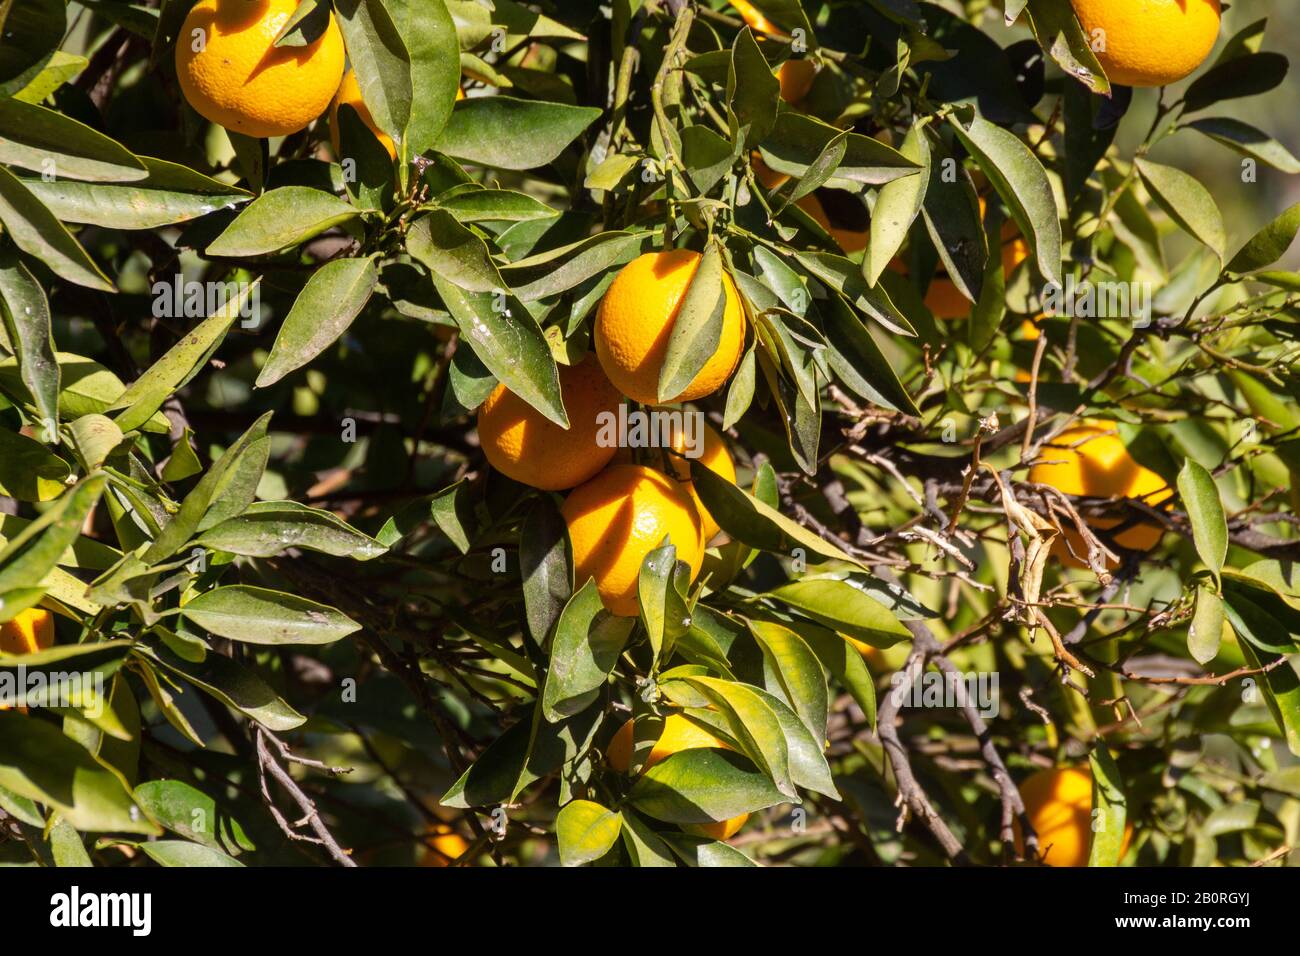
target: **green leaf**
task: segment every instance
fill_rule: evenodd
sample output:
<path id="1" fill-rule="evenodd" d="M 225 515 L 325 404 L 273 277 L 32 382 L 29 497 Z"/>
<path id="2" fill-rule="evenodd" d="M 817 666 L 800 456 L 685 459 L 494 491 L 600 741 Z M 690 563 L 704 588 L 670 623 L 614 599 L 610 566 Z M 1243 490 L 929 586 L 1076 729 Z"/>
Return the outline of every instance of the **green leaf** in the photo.
<path id="1" fill-rule="evenodd" d="M 831 295 L 823 308 L 824 329 L 828 343 L 827 361 L 839 381 L 861 397 L 876 404 L 915 416 L 920 414 L 911 396 L 900 380 L 897 371 L 869 330 L 841 295 Z"/>
<path id="2" fill-rule="evenodd" d="M 759 47 L 750 28 L 745 26 L 737 35 L 732 44 L 727 76 L 726 93 L 729 125 L 732 140 L 749 149 L 765 139 L 772 130 L 776 120 L 780 84 Z"/>
<path id="3" fill-rule="evenodd" d="M 931 177 L 929 147 L 924 127 L 915 122 L 901 145 L 900 153 L 920 167 L 918 174 L 893 180 L 880 188 L 872 213 L 870 237 L 863 262 L 863 273 L 868 284 L 874 287 L 880 275 L 902 247 L 912 223 L 923 208 L 928 184 Z"/>
<path id="4" fill-rule="evenodd" d="M 634 619 L 616 617 L 605 611 L 593 581 L 588 579 L 563 608 L 556 627 L 542 699 L 542 711 L 546 721 L 555 722 L 583 711 L 593 702 L 619 659 L 634 624 Z"/>
<path id="5" fill-rule="evenodd" d="M 1189 457 L 1185 461 L 1177 480 L 1178 490 L 1191 522 L 1194 541 L 1198 554 L 1217 579 L 1222 570 L 1228 547 L 1228 534 L 1222 501 L 1215 480 L 1204 467 Z"/>
<path id="6" fill-rule="evenodd" d="M 665 838 L 670 844 L 672 848 L 688 865 L 704 868 L 727 867 L 755 867 L 759 865 L 738 849 L 723 841 L 708 840 L 683 834 L 667 834 Z"/>
<path id="7" fill-rule="evenodd" d="M 276 694 L 258 675 L 220 654 L 209 653 L 200 661 L 185 660 L 161 643 L 140 652 L 161 664 L 169 670 L 274 732 L 286 732 L 300 726 L 307 720 Z"/>
<path id="8" fill-rule="evenodd" d="M 1214 251 L 1221 261 L 1226 257 L 1226 234 L 1221 214 L 1211 194 L 1198 180 L 1181 170 L 1139 158 L 1135 163 L 1143 182 L 1158 204 L 1184 231 Z"/>
<path id="9" fill-rule="evenodd" d="M 676 640 L 690 628 L 691 616 L 686 597 L 690 584 L 690 572 L 685 563 L 677 559 L 676 547 L 669 541 L 648 553 L 642 562 L 638 575 L 638 591 L 640 618 L 648 637 L 652 653 L 652 668 L 670 656 Z"/>
<path id="10" fill-rule="evenodd" d="M 240 318 L 248 301 L 258 287 L 256 282 L 250 285 L 241 285 L 236 295 L 226 298 L 221 308 L 187 333 L 120 395 L 107 411 L 125 409 L 116 418 L 117 425 L 124 433 L 139 429 L 155 415 L 169 397 L 191 380 L 203 367 L 215 351 L 235 321 Z"/>
<path id="11" fill-rule="evenodd" d="M 409 254 L 426 267 L 435 278 L 448 282 L 467 292 L 500 294 L 507 290 L 506 283 L 491 256 L 486 245 L 478 235 L 462 225 L 448 211 L 436 209 L 415 221 L 407 235 L 406 244 Z"/>
<path id="12" fill-rule="evenodd" d="M 751 547 L 780 554 L 789 554 L 796 547 L 824 558 L 858 564 L 855 560 L 834 545 L 708 469 L 695 460 L 691 464 L 692 483 L 705 508 L 724 531 Z"/>
<path id="13" fill-rule="evenodd" d="M 911 633 L 888 608 L 859 588 L 843 580 L 818 577 L 793 581 L 770 591 L 765 595 L 801 612 L 819 623 L 876 647 L 886 648 L 911 637 Z"/>
<path id="14" fill-rule="evenodd" d="M 599 109 L 548 102 L 524 100 L 498 95 L 464 100 L 459 103 L 435 144 L 440 152 L 466 163 L 500 169 L 523 170 L 539 168 L 550 163 L 602 114 Z"/>
<path id="15" fill-rule="evenodd" d="M 114 286 L 78 242 L 39 199 L 16 177 L 6 168 L 0 165 L 0 222 L 17 248 L 41 261 L 56 274 L 72 283 L 100 291 L 114 292 Z"/>
<path id="16" fill-rule="evenodd" d="M 1196 79 L 1187 89 L 1184 99 L 1186 113 L 1195 112 L 1221 101 L 1264 93 L 1280 85 L 1287 75 L 1289 64 L 1287 57 L 1277 53 L 1267 52 L 1255 52 L 1218 63 L 1211 69 Z"/>
<path id="17" fill-rule="evenodd" d="M 532 314 L 516 298 L 488 293 L 469 293 L 434 272 L 431 277 L 435 287 L 457 324 L 463 339 L 492 374 L 512 392 L 553 422 L 567 429 L 569 424 L 562 400 L 555 361 L 544 335 Z"/>
<path id="18" fill-rule="evenodd" d="M 1099 739 L 1089 756 L 1092 784 L 1091 838 L 1088 865 L 1092 867 L 1114 867 L 1119 865 L 1126 830 L 1127 798 L 1118 769 L 1104 742 Z"/>
<path id="19" fill-rule="evenodd" d="M 841 796 L 835 786 L 832 774 L 824 753 L 826 736 L 816 737 L 805 721 L 791 708 L 790 704 L 769 692 L 755 687 L 754 692 L 776 715 L 784 734 L 788 753 L 791 779 L 796 786 L 822 794 L 838 800 Z"/>
<path id="20" fill-rule="evenodd" d="M 312 645 L 333 643 L 359 630 L 361 626 L 336 609 L 296 595 L 248 585 L 230 585 L 201 593 L 180 608 L 181 614 L 211 633 L 246 643 L 274 645 Z"/>
<path id="21" fill-rule="evenodd" d="M 460 222 L 524 222 L 553 218 L 559 215 L 559 211 L 524 193 L 502 189 L 475 189 L 440 198 L 435 202 L 438 207 L 448 211 Z"/>
<path id="22" fill-rule="evenodd" d="M 760 153 L 765 163 L 777 172 L 798 178 L 804 177 L 832 140 L 843 135 L 843 130 L 801 112 L 787 110 L 779 113 L 770 135 L 759 144 Z M 880 185 L 915 172 L 919 167 L 896 150 L 869 136 L 850 132 L 845 139 L 845 153 L 834 173 L 827 181 L 828 186 L 859 192 L 862 185 Z"/>
<path id="23" fill-rule="evenodd" d="M 60 112 L 13 98 L 0 98 L 0 162 L 24 168 L 50 179 L 70 179 L 112 182 L 123 182 L 143 179 L 148 174 L 142 161 L 119 143 L 90 127 Z"/>
<path id="24" fill-rule="evenodd" d="M 125 390 L 125 386 L 114 373 L 90 359 L 69 352 L 55 352 L 55 358 L 60 367 L 62 389 L 58 398 L 60 410 L 65 418 L 76 418 L 88 414 L 101 414 L 107 411 Z M 21 380 L 15 359 L 0 361 L 0 389 L 19 395 L 25 387 Z M 163 415 L 157 414 L 140 427 L 146 432 L 165 434 L 169 431 L 169 423 Z"/>
<path id="25" fill-rule="evenodd" d="M 685 676 L 682 681 L 702 694 L 725 718 L 730 735 L 739 743 L 744 753 L 769 775 L 779 791 L 797 802 L 798 796 L 790 774 L 789 751 L 784 731 L 778 718 L 757 688 L 738 682 L 703 676 Z"/>
<path id="26" fill-rule="evenodd" d="M 284 23 L 272 45 L 277 48 L 300 48 L 309 46 L 318 40 L 328 28 L 331 16 L 331 5 L 325 0 L 300 0 L 295 10 Z"/>
<path id="27" fill-rule="evenodd" d="M 161 532 L 140 558 L 147 565 L 156 564 L 175 554 L 198 531 L 203 520 L 219 497 L 226 491 L 238 473 L 240 461 L 252 445 L 264 441 L 271 413 L 268 412 L 257 419 L 252 426 L 229 447 L 184 499 L 179 510 L 163 528 Z M 250 501 L 237 503 L 237 510 L 242 510 Z"/>
<path id="28" fill-rule="evenodd" d="M 1061 226 L 1054 195 L 1046 173 L 1036 155 L 1014 134 L 976 115 L 967 126 L 952 116 L 949 121 L 959 140 L 970 151 L 996 191 L 1011 211 L 1012 216 L 1034 251 L 1039 271 L 1048 283 L 1061 285 Z"/>
<path id="29" fill-rule="evenodd" d="M 1224 117 L 1214 117 L 1194 120 L 1187 123 L 1186 127 L 1196 130 L 1225 146 L 1244 155 L 1260 160 L 1288 174 L 1300 173 L 1300 161 L 1281 143 L 1255 127 L 1236 119 Z"/>
<path id="30" fill-rule="evenodd" d="M 511 801 L 530 783 L 551 773 L 589 747 L 593 736 L 600 725 L 601 707 L 597 703 L 579 714 L 556 723 L 545 721 L 539 706 L 531 718 L 518 721 L 492 743 L 441 799 L 443 806 L 459 808 L 492 806 Z"/>
<path id="31" fill-rule="evenodd" d="M 23 184 L 62 221 L 96 225 L 108 228 L 135 230 L 148 229 L 185 222 L 218 210 L 230 209 L 252 198 L 251 194 L 237 187 L 208 177 L 185 166 L 150 157 L 138 157 L 147 171 L 146 177 L 126 183 L 80 182 L 63 178 L 48 182 L 37 178 L 22 179 Z"/>
<path id="32" fill-rule="evenodd" d="M 344 38 L 349 60 L 356 74 L 362 97 L 376 125 L 400 145 L 401 156 L 412 156 L 404 140 L 412 118 L 414 93 L 410 54 L 403 36 L 382 0 L 335 0 L 337 21 Z M 425 39 L 439 46 L 443 38 L 431 36 Z M 422 87 L 422 93 L 430 93 L 430 87 Z"/>
<path id="33" fill-rule="evenodd" d="M 302 549 L 362 561 L 384 554 L 387 549 L 377 541 L 354 528 L 331 512 L 314 508 L 292 501 L 258 501 L 251 504 L 241 513 L 209 528 L 198 537 L 197 543 L 210 549 L 259 558 L 278 556 L 291 549 Z"/>
<path id="34" fill-rule="evenodd" d="M 93 865 L 77 830 L 65 820 L 60 820 L 50 829 L 49 840 L 52 856 L 56 865 L 61 868 L 89 868 Z"/>
<path id="35" fill-rule="evenodd" d="M 134 789 L 134 797 L 138 805 L 165 828 L 188 840 L 216 849 L 236 854 L 255 849 L 240 823 L 219 806 L 212 797 L 181 780 L 160 779 L 143 782 Z"/>
<path id="36" fill-rule="evenodd" d="M 1269 671 L 1252 679 L 1258 682 L 1268 708 L 1292 755 L 1300 757 L 1300 679 L 1290 662 L 1284 659 L 1278 664 L 1280 656 L 1255 647 L 1245 640 L 1238 644 L 1247 663 L 1251 668 L 1272 667 Z"/>
<path id="37" fill-rule="evenodd" d="M 0 95 L 8 95 L 23 87 L 57 48 L 67 28 L 67 10 L 61 0 L 30 0 L 7 5 L 6 10 L 7 16 L 3 24 L 5 42 L 0 45 L 0 87 Z"/>
<path id="38" fill-rule="evenodd" d="M 766 774 L 756 771 L 747 759 L 738 754 L 713 748 L 697 748 L 675 753 L 651 768 L 636 781 L 629 795 L 629 802 L 633 808 L 657 819 L 676 824 L 702 824 L 724 820 L 788 801 L 789 797 L 776 788 Z"/>
<path id="39" fill-rule="evenodd" d="M 562 866 L 580 866 L 593 861 L 605 855 L 619 838 L 623 825 L 622 814 L 609 810 L 597 803 L 585 800 L 574 800 L 562 807 L 556 818 L 555 827 Z"/>
<path id="40" fill-rule="evenodd" d="M 877 702 L 874 681 L 862 658 L 861 653 L 838 633 L 814 624 L 793 620 L 786 625 L 803 637 L 823 665 L 850 695 L 862 710 L 870 726 L 874 727 L 876 722 Z"/>
<path id="41" fill-rule="evenodd" d="M 724 289 L 724 273 L 720 243 L 710 241 L 683 297 L 673 324 L 658 381 L 658 397 L 661 402 L 670 402 L 686 390 L 716 351 L 721 335 L 727 298 Z"/>
<path id="42" fill-rule="evenodd" d="M 160 475 L 165 482 L 178 482 L 202 472 L 202 466 L 193 447 L 193 432 L 187 427 L 183 429 L 181 437 L 175 442 L 171 455 L 164 464 Z"/>
<path id="43" fill-rule="evenodd" d="M 805 641 L 796 633 L 775 623 L 751 619 L 748 623 L 750 632 L 762 650 L 766 663 L 779 682 L 778 696 L 795 711 L 817 741 L 825 741 L 829 704 L 826 679 L 818 658 Z M 770 689 L 773 683 L 768 679 L 767 683 Z"/>
<path id="44" fill-rule="evenodd" d="M 672 850 L 666 842 L 664 837 L 657 833 L 631 809 L 625 808 L 622 814 L 622 833 L 624 846 L 632 860 L 632 865 L 638 867 L 654 867 L 659 868 L 676 866 Z"/>
<path id="45" fill-rule="evenodd" d="M 102 494 L 106 480 L 103 474 L 95 474 L 84 478 L 63 495 L 38 518 L 10 540 L 0 553 L 0 596 L 11 590 L 29 587 L 45 578 L 55 567 L 65 552 L 77 539 L 87 516 Z"/>
<path id="46" fill-rule="evenodd" d="M 1202 665 L 1207 664 L 1216 657 L 1219 651 L 1225 614 L 1222 598 L 1210 588 L 1198 587 L 1196 591 L 1196 605 L 1193 618 L 1189 625 L 1187 637 L 1189 651 L 1194 659 Z"/>
<path id="47" fill-rule="evenodd" d="M 87 469 L 92 471 L 100 468 L 111 453 L 123 443 L 124 437 L 120 428 L 107 416 L 92 414 L 75 419 L 69 426 L 73 446 Z"/>
<path id="48" fill-rule="evenodd" d="M 65 481 L 70 473 L 69 465 L 39 442 L 17 432 L 0 429 L 0 493 L 20 500 L 35 502 L 55 499 L 66 489 Z"/>
<path id="49" fill-rule="evenodd" d="M 402 143 L 404 156 L 409 158 L 421 155 L 434 144 L 451 116 L 459 87 L 460 71 L 458 64 L 459 45 L 456 26 L 443 0 L 387 0 L 392 19 L 405 43 L 409 55 L 412 93 L 410 117 Z"/>
<path id="50" fill-rule="evenodd" d="M 17 362 L 19 374 L 43 422 L 47 440 L 58 444 L 60 369 L 55 357 L 49 306 L 44 292 L 7 242 L 0 242 L 0 318 Z"/>
<path id="51" fill-rule="evenodd" d="M 605 231 L 570 244 L 521 259 L 502 268 L 502 274 L 521 301 L 530 302 L 547 298 L 576 287 L 587 280 L 628 262 L 641 252 L 648 234 L 619 231 Z"/>
<path id="52" fill-rule="evenodd" d="M 816 278 L 843 296 L 858 309 L 893 333 L 910 337 L 915 335 L 915 330 L 894 304 L 883 282 L 873 287 L 868 286 L 859 265 L 843 256 L 829 253 L 796 252 L 794 258 Z M 779 247 L 775 250 L 780 255 L 788 255 L 787 251 Z"/>
<path id="53" fill-rule="evenodd" d="M 1068 4 L 1045 0 L 1028 0 L 1028 21 L 1038 43 L 1068 75 L 1078 80 L 1094 94 L 1110 95 L 1111 86 L 1092 48 L 1092 39 L 1084 30 L 1072 7 Z M 1008 25 L 1014 22 L 1011 3 L 1006 8 Z M 1027 5 L 1022 3 L 1021 10 Z"/>
<path id="54" fill-rule="evenodd" d="M 1261 650 L 1276 654 L 1288 654 L 1297 652 L 1297 640 L 1300 636 L 1300 611 L 1291 605 L 1266 581 L 1254 576 L 1226 569 L 1222 574 L 1222 593 L 1226 606 L 1226 613 L 1237 634 Z"/>
<path id="55" fill-rule="evenodd" d="M 267 387 L 311 361 L 344 333 L 369 300 L 378 281 L 378 274 L 372 258 L 342 258 L 329 261 L 311 274 L 282 324 L 270 353 L 256 380 L 256 387 Z"/>
<path id="56" fill-rule="evenodd" d="M 1271 265 L 1284 256 L 1291 246 L 1300 227 L 1300 202 L 1289 208 L 1253 236 L 1233 257 L 1224 270 L 1235 273 L 1253 272 Z"/>
<path id="57" fill-rule="evenodd" d="M 289 185 L 267 191 L 246 207 L 206 249 L 208 256 L 240 258 L 269 254 L 293 247 L 335 226 L 359 215 L 359 210 L 346 201 L 320 189 L 303 186 Z"/>
<path id="58" fill-rule="evenodd" d="M 519 557 L 524 603 L 530 634 L 539 645 L 544 643 L 573 593 L 572 554 L 566 526 L 552 496 L 544 495 L 538 498 L 529 511 L 521 528 Z"/>
<path id="59" fill-rule="evenodd" d="M 155 862 L 164 867 L 244 867 L 241 863 L 220 850 L 201 844 L 175 840 L 156 840 L 140 844 L 140 849 Z"/>
<path id="60" fill-rule="evenodd" d="M 158 830 L 135 804 L 119 777 L 96 761 L 85 749 L 62 734 L 54 724 L 12 711 L 0 712 L 0 785 L 19 795 L 55 808 L 77 830 L 91 832 L 119 832 L 153 834 Z"/>

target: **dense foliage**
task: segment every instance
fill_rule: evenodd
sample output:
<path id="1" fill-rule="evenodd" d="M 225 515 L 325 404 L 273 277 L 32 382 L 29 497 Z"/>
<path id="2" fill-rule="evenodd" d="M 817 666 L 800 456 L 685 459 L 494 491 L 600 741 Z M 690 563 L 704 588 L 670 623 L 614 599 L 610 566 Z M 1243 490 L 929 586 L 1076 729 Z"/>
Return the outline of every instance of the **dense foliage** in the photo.
<path id="1" fill-rule="evenodd" d="M 0 659 L 0 680 L 73 672 L 103 679 L 60 701 L 31 688 L 0 715 L 0 858 L 11 862 L 186 865 L 303 863 L 922 864 L 1032 860 L 1019 783 L 1043 767 L 1091 766 L 1094 865 L 1283 862 L 1300 837 L 1300 590 L 1293 480 L 1300 463 L 1295 321 L 1300 275 L 1279 266 L 1300 226 L 1300 206 L 1252 236 L 1215 203 L 1300 167 L 1286 147 L 1232 115 L 1234 100 L 1270 94 L 1288 71 L 1241 0 L 1212 56 L 1179 92 L 1112 87 L 1067 1 L 755 0 L 766 28 L 721 0 L 333 0 L 370 121 L 349 105 L 288 136 L 257 140 L 206 122 L 180 95 L 172 51 L 190 2 L 0 1 L 0 622 L 42 607 L 56 614 L 54 646 Z M 641 566 L 638 617 L 613 619 L 573 569 L 560 501 L 485 466 L 473 413 L 499 382 L 550 420 L 564 420 L 558 369 L 587 355 L 598 303 L 620 268 L 642 253 L 676 247 L 704 254 L 668 351 L 669 378 L 689 382 L 718 343 L 724 271 L 738 290 L 748 329 L 741 362 L 724 388 L 694 404 L 726 438 L 740 475 L 735 485 L 694 464 L 694 491 L 723 531 L 692 584 L 668 542 Z M 1100 421 L 1166 490 L 1147 496 L 1105 482 L 1069 489 L 1029 473 L 1063 455 L 1059 435 Z M 604 756 L 616 731 L 635 714 L 640 740 L 668 713 L 690 715 L 729 744 L 682 751 L 630 776 Z M 1176 164 L 1191 147 L 1240 153 L 1241 180 L 1203 184 Z M 299 47 L 326 21 L 328 0 L 304 0 L 281 39 Z M 742 831 L 725 842 L 680 829 L 749 813 Z M 804 89 L 787 91 L 786 60 L 803 64 Z M 939 283 L 962 317 L 936 316 Z"/>

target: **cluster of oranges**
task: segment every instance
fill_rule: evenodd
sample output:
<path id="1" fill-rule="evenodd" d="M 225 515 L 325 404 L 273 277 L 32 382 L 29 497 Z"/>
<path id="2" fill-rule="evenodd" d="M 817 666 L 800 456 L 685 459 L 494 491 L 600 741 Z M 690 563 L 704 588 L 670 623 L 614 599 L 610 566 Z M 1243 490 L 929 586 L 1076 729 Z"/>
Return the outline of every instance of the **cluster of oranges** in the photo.
<path id="1" fill-rule="evenodd" d="M 351 106 L 394 159 L 397 153 L 393 139 L 378 127 L 364 101 L 355 71 L 346 68 L 346 53 L 341 32 L 331 11 L 326 28 L 311 42 L 303 46 L 273 45 L 297 8 L 300 0 L 200 0 L 187 15 L 176 44 L 175 61 L 178 79 L 185 98 L 201 116 L 229 130 L 253 137 L 285 136 L 301 130 L 329 108 L 331 141 L 336 155 L 340 154 L 338 114 L 341 105 Z M 457 100 L 464 98 L 463 90 L 457 89 Z"/>
<path id="2" fill-rule="evenodd" d="M 656 405 L 659 379 L 681 304 L 703 259 L 698 252 L 683 249 L 643 254 L 622 268 L 603 298 L 596 318 L 594 351 L 577 364 L 560 367 L 559 381 L 569 429 L 554 424 L 500 384 L 478 410 L 478 435 L 484 453 L 492 467 L 518 481 L 546 491 L 570 491 L 561 509 L 570 535 L 577 581 L 593 578 L 606 609 L 619 616 L 638 614 L 637 583 L 643 559 L 667 538 L 694 577 L 699 571 L 706 545 L 719 529 L 694 492 L 684 452 L 696 453 L 704 466 L 730 481 L 735 481 L 735 465 L 720 435 L 706 427 L 701 449 L 685 449 L 686 433 L 675 429 L 667 473 L 627 460 L 616 442 L 602 441 L 602 423 L 612 420 L 625 396 L 648 407 Z M 734 372 L 743 351 L 746 324 L 737 291 L 729 275 L 722 278 L 725 303 L 718 347 L 673 403 L 695 401 L 716 392 Z"/>

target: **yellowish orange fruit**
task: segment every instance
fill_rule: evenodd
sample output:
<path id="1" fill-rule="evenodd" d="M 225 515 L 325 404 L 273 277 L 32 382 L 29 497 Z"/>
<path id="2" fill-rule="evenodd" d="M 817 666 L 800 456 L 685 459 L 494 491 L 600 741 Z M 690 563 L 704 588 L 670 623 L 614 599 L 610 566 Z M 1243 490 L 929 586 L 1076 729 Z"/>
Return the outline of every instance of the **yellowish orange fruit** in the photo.
<path id="1" fill-rule="evenodd" d="M 1062 867 L 1085 867 L 1088 862 L 1092 829 L 1092 774 L 1086 767 L 1040 770 L 1026 779 L 1019 787 L 1028 818 L 1038 837 L 1040 854 L 1048 865 Z M 1132 825 L 1127 822 L 1120 857 L 1126 852 L 1133 833 Z M 1017 845 L 1023 855 L 1022 837 L 1017 823 Z"/>
<path id="2" fill-rule="evenodd" d="M 683 300 L 703 257 L 697 252 L 681 249 L 643 254 L 622 268 L 602 300 L 595 324 L 595 352 L 612 384 L 634 401 L 644 404 L 657 404 L 659 379 L 671 336 Z M 737 291 L 731 277 L 724 272 L 722 281 L 725 301 L 722 329 L 716 350 L 696 376 L 678 396 L 665 396 L 664 402 L 694 401 L 720 389 L 739 363 L 745 339 L 745 320 Z"/>
<path id="3" fill-rule="evenodd" d="M 499 383 L 478 411 L 477 425 L 480 444 L 491 466 L 514 480 L 545 490 L 569 489 L 595 476 L 610 461 L 617 449 L 613 443 L 604 448 L 598 441 L 602 413 L 616 414 L 621 397 L 602 371 L 600 364 L 590 354 L 579 365 L 558 367 L 561 395 L 570 424 L 566 431 Z"/>
<path id="4" fill-rule="evenodd" d="M 342 35 L 331 12 L 327 28 L 312 44 L 302 47 L 273 47 L 274 42 L 298 4 L 298 0 L 200 0 L 188 13 L 175 45 L 175 63 L 180 87 L 189 104 L 205 118 L 228 129 L 254 137 L 282 136 L 298 131 L 324 112 L 337 92 L 344 72 L 345 53 Z"/>
<path id="5" fill-rule="evenodd" d="M 55 633 L 53 615 L 43 608 L 29 608 L 22 611 L 11 619 L 0 625 L 0 653 L 15 655 L 28 654 L 51 647 L 54 643 Z"/>
<path id="6" fill-rule="evenodd" d="M 1066 494 L 1104 498 L 1133 498 L 1154 505 L 1170 497 L 1172 492 L 1163 478 L 1140 464 L 1130 455 L 1113 421 L 1088 420 L 1066 430 L 1043 449 L 1039 462 L 1030 468 L 1030 482 L 1046 484 Z M 1156 524 L 1136 524 L 1114 536 L 1115 543 L 1126 549 L 1148 552 L 1160 541 L 1164 530 Z M 1077 567 L 1084 566 L 1087 549 L 1077 531 L 1067 526 L 1053 544 L 1053 554 L 1063 561 Z M 1092 527 L 1103 530 L 1114 527 L 1127 519 L 1095 518 L 1089 522 Z"/>
<path id="7" fill-rule="evenodd" d="M 340 106 L 346 104 L 355 109 L 359 117 L 385 148 L 392 159 L 396 159 L 396 150 L 394 140 L 377 126 L 369 109 L 364 102 L 354 70 L 349 69 L 344 76 L 330 108 L 330 135 L 335 157 L 341 157 L 339 120 L 338 119 Z"/>
<path id="8" fill-rule="evenodd" d="M 1221 10 L 1220 0 L 1072 0 L 1073 7 L 1107 76 L 1113 83 L 1138 87 L 1155 87 L 1173 83 L 1189 75 L 1203 63 L 1213 49 L 1220 28 Z"/>
<path id="9" fill-rule="evenodd" d="M 435 824 L 426 832 L 424 846 L 418 865 L 428 867 L 448 867 L 465 853 L 469 846 L 468 842 L 448 824 Z"/>
<path id="10" fill-rule="evenodd" d="M 51 647 L 55 638 L 54 620 L 50 612 L 41 608 L 29 608 L 20 612 L 8 621 L 0 624 L 0 653 L 10 655 L 25 655 Z M 7 706 L 0 706 L 0 710 L 8 710 Z M 18 708 L 25 712 L 26 708 Z"/>
<path id="11" fill-rule="evenodd" d="M 734 462 L 721 435 L 706 423 L 703 428 L 702 448 L 695 459 L 715 474 L 734 484 L 736 480 L 736 471 Z M 690 479 L 690 464 L 686 459 L 669 456 L 673 475 L 677 480 L 684 482 L 699 513 L 703 530 L 703 539 L 706 544 L 721 530 L 702 504 Z M 686 455 L 687 432 L 683 429 L 673 429 L 671 448 L 679 455 Z"/>
<path id="12" fill-rule="evenodd" d="M 677 752 L 693 749 L 711 748 L 733 750 L 730 746 L 706 728 L 679 714 L 670 714 L 664 719 L 661 733 L 646 759 L 642 769 L 647 770 Z M 629 719 L 616 733 L 606 752 L 607 761 L 618 773 L 626 773 L 631 765 L 634 743 L 634 719 Z M 707 824 L 683 825 L 683 830 L 717 840 L 726 840 L 739 831 L 749 817 L 746 813 L 725 820 Z"/>
<path id="13" fill-rule="evenodd" d="M 617 616 L 638 615 L 638 579 L 643 559 L 668 537 L 676 549 L 676 557 L 688 565 L 692 582 L 700 570 L 704 549 L 700 517 L 685 485 L 641 465 L 612 465 L 570 493 L 561 510 L 567 526 L 573 553 L 575 580 L 580 587 L 589 578 L 593 578 L 605 608 Z"/>

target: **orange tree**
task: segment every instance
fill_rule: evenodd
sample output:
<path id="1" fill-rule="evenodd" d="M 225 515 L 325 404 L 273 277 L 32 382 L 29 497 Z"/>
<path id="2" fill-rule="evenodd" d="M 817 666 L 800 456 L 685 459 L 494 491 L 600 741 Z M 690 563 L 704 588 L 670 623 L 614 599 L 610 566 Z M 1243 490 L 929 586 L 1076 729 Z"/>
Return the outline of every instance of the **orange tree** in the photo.
<path id="1" fill-rule="evenodd" d="M 1300 166 L 1287 147 L 1230 114 L 1235 100 L 1269 94 L 1288 71 L 1244 0 L 1225 13 L 1217 1 L 611 0 L 166 0 L 138 3 L 2 0 L 0 82 L 0 855 L 12 862 L 130 864 L 333 863 L 692 865 L 1009 862 L 1081 865 L 1283 862 L 1300 826 L 1297 537 L 1291 483 L 1300 463 L 1293 331 L 1300 274 L 1284 270 L 1300 209 L 1278 213 L 1258 234 L 1223 215 Z M 1208 186 L 1178 166 L 1190 150 L 1238 152 L 1243 174 Z"/>

